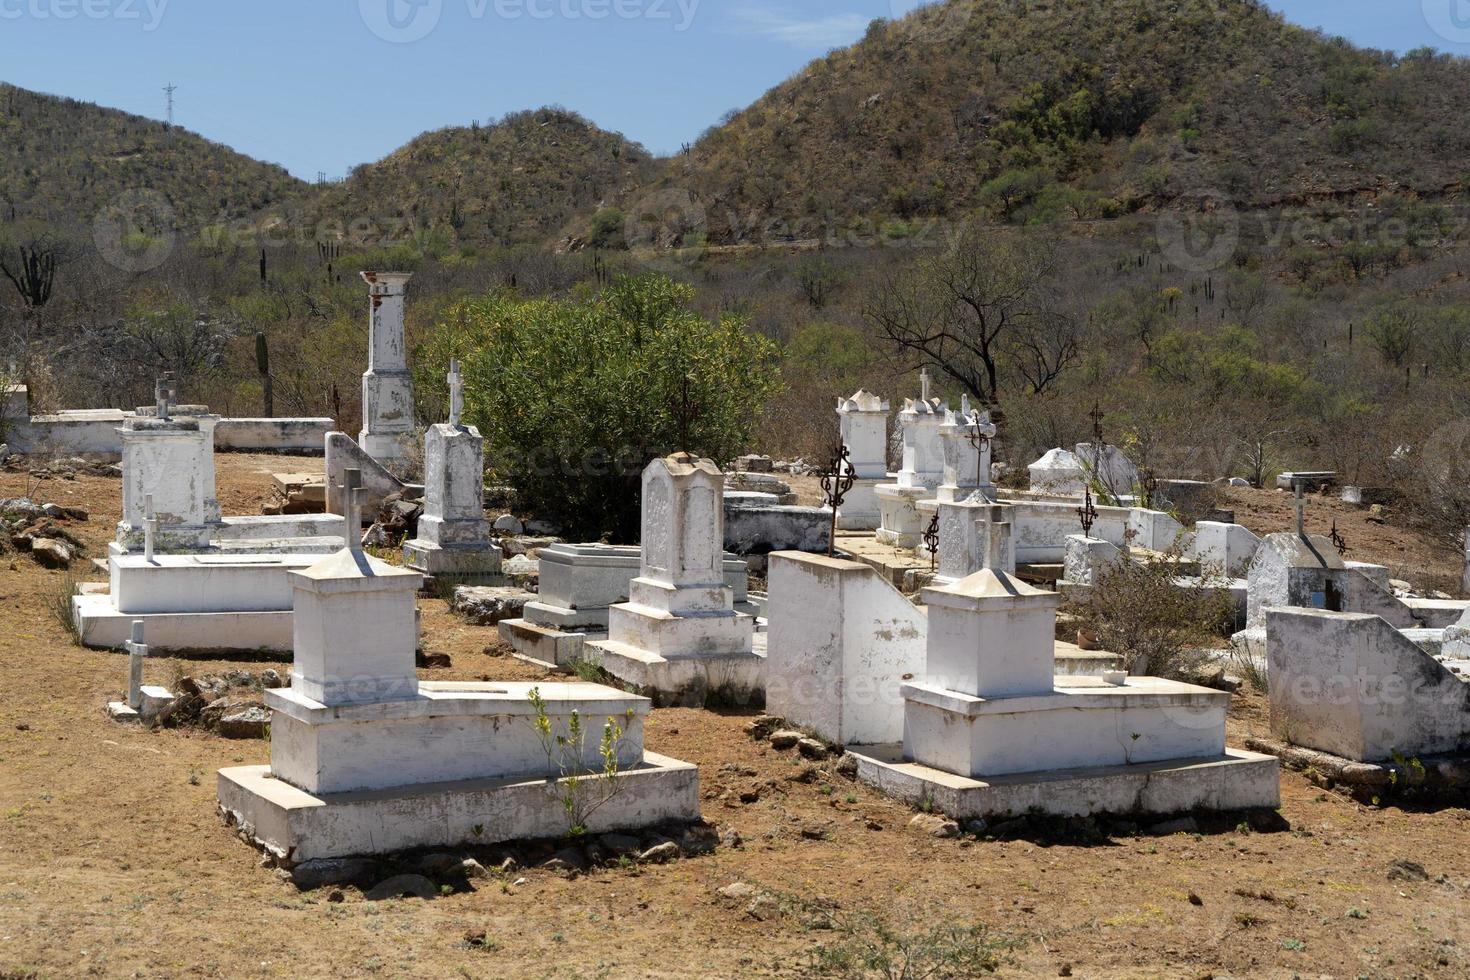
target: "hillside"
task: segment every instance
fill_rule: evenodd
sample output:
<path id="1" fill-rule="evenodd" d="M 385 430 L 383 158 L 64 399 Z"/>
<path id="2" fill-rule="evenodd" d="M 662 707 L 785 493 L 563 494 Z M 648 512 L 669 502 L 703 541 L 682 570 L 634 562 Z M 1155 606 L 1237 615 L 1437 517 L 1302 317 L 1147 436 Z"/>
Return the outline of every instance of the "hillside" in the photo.
<path id="1" fill-rule="evenodd" d="M 1438 195 L 1461 180 L 1470 139 L 1470 62 L 1424 51 L 1401 57 L 1359 49 L 1291 25 L 1253 0 L 1043 0 L 947 0 L 896 22 L 876 21 L 862 42 L 817 60 L 674 161 L 666 182 L 693 191 L 707 212 L 713 241 L 747 241 L 755 227 L 803 238 L 831 216 L 839 229 L 858 219 L 922 219 L 984 208 L 997 218 L 1098 217 L 1177 204 L 1210 192 L 1244 207 L 1264 207 L 1394 189 Z"/>
<path id="2" fill-rule="evenodd" d="M 0 216 L 7 221 L 33 222 L 66 232 L 88 231 L 95 215 L 128 191 L 149 190 L 163 194 L 174 211 L 178 227 L 193 229 L 210 222 L 248 216 L 264 208 L 290 202 L 304 192 L 307 186 L 277 166 L 260 162 L 196 135 L 157 121 L 84 102 L 37 93 L 0 83 Z"/>
<path id="3" fill-rule="evenodd" d="M 628 190 L 653 178 L 659 166 L 645 149 L 568 111 L 550 108 L 512 114 L 494 125 L 446 129 L 424 134 L 378 163 L 359 166 L 345 182 L 326 189 L 314 206 L 319 219 L 351 222 L 363 219 L 381 225 L 393 219 L 406 219 L 410 228 L 450 231 L 459 242 L 476 244 L 542 243 L 558 236 L 570 218 L 591 215 L 604 205 L 614 206 Z"/>

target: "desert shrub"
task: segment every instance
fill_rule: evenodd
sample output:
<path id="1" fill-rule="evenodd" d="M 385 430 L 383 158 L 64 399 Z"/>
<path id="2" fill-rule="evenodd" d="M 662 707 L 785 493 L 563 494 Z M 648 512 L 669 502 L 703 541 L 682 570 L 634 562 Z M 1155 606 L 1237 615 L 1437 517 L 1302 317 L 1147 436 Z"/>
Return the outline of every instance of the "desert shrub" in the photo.
<path id="1" fill-rule="evenodd" d="M 487 439 L 487 461 L 496 481 L 509 486 L 539 514 L 584 539 L 637 540 L 640 473 L 651 459 L 681 449 L 723 461 L 746 449 L 768 399 L 779 386 L 775 343 L 748 331 L 742 318 L 726 315 L 712 322 L 691 311 L 692 288 L 658 276 L 619 279 L 602 291 L 571 300 L 523 300 L 500 292 L 451 307 L 418 357 L 423 390 L 442 400 L 444 367 L 453 356 L 462 360 L 467 418 Z"/>
<path id="2" fill-rule="evenodd" d="M 1198 648 L 1214 646 L 1225 633 L 1235 616 L 1232 596 L 1208 571 L 1197 587 L 1180 587 L 1176 582 L 1189 571 L 1179 547 L 1167 553 L 1138 560 L 1122 560 L 1103 570 L 1084 598 L 1068 604 L 1081 629 L 1094 635 L 1102 648 L 1121 655 L 1128 671 L 1170 678 L 1186 677 L 1198 664 Z"/>

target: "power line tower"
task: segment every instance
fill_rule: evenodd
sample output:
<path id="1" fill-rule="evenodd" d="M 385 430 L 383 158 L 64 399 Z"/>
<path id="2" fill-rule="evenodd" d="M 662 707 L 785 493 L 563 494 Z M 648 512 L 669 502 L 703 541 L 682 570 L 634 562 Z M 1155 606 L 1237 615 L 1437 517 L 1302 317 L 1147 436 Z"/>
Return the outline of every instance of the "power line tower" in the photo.
<path id="1" fill-rule="evenodd" d="M 166 95 L 166 108 L 167 124 L 171 130 L 174 125 L 174 95 L 177 90 L 177 85 L 170 83 L 163 88 Z"/>

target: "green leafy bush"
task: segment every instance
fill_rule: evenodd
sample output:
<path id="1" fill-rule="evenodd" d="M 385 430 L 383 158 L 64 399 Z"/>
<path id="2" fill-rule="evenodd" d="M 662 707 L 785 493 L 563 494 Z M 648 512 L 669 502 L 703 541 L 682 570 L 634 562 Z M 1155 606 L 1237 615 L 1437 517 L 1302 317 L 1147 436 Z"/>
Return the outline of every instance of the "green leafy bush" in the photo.
<path id="1" fill-rule="evenodd" d="M 603 291 L 571 300 L 523 300 L 501 293 L 463 302 L 450 310 L 417 360 L 425 372 L 420 382 L 430 393 L 443 391 L 443 366 L 458 356 L 465 377 L 467 418 L 487 438 L 487 458 L 494 480 L 512 487 L 537 513 L 583 539 L 637 540 L 641 470 L 653 458 L 682 449 L 723 461 L 747 447 L 765 404 L 779 386 L 775 343 L 748 331 L 742 318 L 728 315 L 711 322 L 690 309 L 694 290 L 663 277 L 620 278 Z"/>

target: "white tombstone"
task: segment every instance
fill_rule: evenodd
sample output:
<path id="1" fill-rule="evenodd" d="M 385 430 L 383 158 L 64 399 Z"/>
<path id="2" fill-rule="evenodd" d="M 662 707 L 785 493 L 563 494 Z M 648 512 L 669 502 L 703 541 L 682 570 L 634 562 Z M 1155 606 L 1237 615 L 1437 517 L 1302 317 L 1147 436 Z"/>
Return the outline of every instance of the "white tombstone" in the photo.
<path id="1" fill-rule="evenodd" d="M 998 499 L 991 475 L 991 442 L 998 432 L 988 413 L 972 411 L 966 395 L 959 413 L 948 412 L 940 431 L 944 457 L 944 482 L 937 490 L 937 499 L 943 502 L 961 501 L 974 497 L 993 502 Z"/>
<path id="2" fill-rule="evenodd" d="M 850 530 L 874 530 L 880 525 L 880 513 L 875 491 L 878 484 L 887 479 L 887 422 L 890 411 L 889 402 L 866 390 L 860 390 L 849 398 L 839 399 L 837 410 L 842 443 L 849 455 L 848 467 L 854 481 L 839 511 L 838 527 Z"/>
<path id="3" fill-rule="evenodd" d="M 903 443 L 903 462 L 895 483 L 882 485 L 875 489 L 880 512 L 880 524 L 877 531 L 878 541 L 900 548 L 915 549 L 921 544 L 926 519 L 917 511 L 919 501 L 931 498 L 944 479 L 944 455 L 940 431 L 946 420 L 948 408 L 941 400 L 929 397 L 929 377 L 924 372 L 920 399 L 907 399 L 898 417 Z"/>
<path id="4" fill-rule="evenodd" d="M 390 272 L 362 272 L 362 278 L 369 284 L 371 308 L 370 318 L 369 367 L 363 378 L 362 417 L 364 424 L 357 443 L 379 462 L 393 463 L 405 459 L 408 454 L 408 439 L 414 431 L 414 399 L 411 377 L 408 369 L 405 330 L 405 293 L 412 273 Z"/>
<path id="5" fill-rule="evenodd" d="M 1067 496 L 1081 495 L 1086 487 L 1086 478 L 1082 466 L 1075 453 L 1061 448 L 1053 448 L 1029 466 L 1030 488 L 1032 492 Z"/>
<path id="6" fill-rule="evenodd" d="M 1068 536 L 1064 564 L 1063 584 L 1075 586 L 1090 587 L 1098 584 L 1101 578 L 1109 568 L 1124 560 L 1123 551 L 1108 541 L 1077 534 Z"/>
<path id="7" fill-rule="evenodd" d="M 612 676 L 667 698 L 699 697 L 716 690 L 738 697 L 761 690 L 764 659 L 753 652 L 754 619 L 735 611 L 733 593 L 724 580 L 723 476 L 714 462 L 683 453 L 650 463 L 643 473 L 641 575 L 629 584 L 630 602 L 613 606 L 609 612 L 609 639 L 589 645 L 589 652 Z"/>
<path id="8" fill-rule="evenodd" d="M 963 579 L 983 569 L 989 569 L 1015 574 L 1016 562 L 1012 541 L 1013 527 L 1013 510 L 1011 506 L 990 503 L 982 498 L 937 503 L 939 544 L 936 583 L 946 584 Z"/>
<path id="9" fill-rule="evenodd" d="M 417 695 L 418 685 L 414 652 L 417 645 L 416 596 L 424 581 L 420 573 L 390 565 L 365 553 L 357 539 L 350 537 L 348 547 L 302 571 L 290 573 L 294 591 L 294 656 L 291 687 L 303 696 L 326 706 L 410 699 Z M 347 520 L 360 520 L 361 479 L 357 471 L 349 469 L 343 495 Z"/>
<path id="10" fill-rule="evenodd" d="M 123 484 L 123 515 L 118 527 L 114 552 L 131 552 L 143 546 L 148 517 L 147 502 L 150 497 L 159 523 L 154 549 L 167 553 L 201 551 L 209 546 L 212 533 L 210 499 L 214 484 L 211 430 L 197 418 L 181 417 L 165 418 L 130 416 L 121 428 Z"/>
<path id="11" fill-rule="evenodd" d="M 1085 443 L 1077 445 L 1075 455 L 1084 473 L 1084 478 L 1090 478 L 1098 490 L 1107 497 L 1115 499 L 1134 495 L 1138 488 L 1140 478 L 1137 468 L 1117 446 L 1106 444 L 1100 449 L 1094 444 Z"/>
<path id="12" fill-rule="evenodd" d="M 475 427 L 462 425 L 462 380 L 456 360 L 450 370 L 451 411 L 449 423 L 430 426 L 425 438 L 425 508 L 418 524 L 418 538 L 403 545 L 404 564 L 430 575 L 480 580 L 499 576 L 501 565 L 500 546 L 491 538 L 489 522 L 484 518 L 483 495 L 483 439 Z"/>

